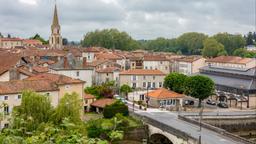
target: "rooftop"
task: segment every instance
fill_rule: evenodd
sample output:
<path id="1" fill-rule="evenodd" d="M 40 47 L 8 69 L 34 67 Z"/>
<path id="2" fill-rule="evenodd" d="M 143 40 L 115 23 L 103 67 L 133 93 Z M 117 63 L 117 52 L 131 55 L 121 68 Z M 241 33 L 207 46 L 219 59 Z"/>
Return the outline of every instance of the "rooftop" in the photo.
<path id="1" fill-rule="evenodd" d="M 210 62 L 221 63 L 226 63 L 241 64 L 245 64 L 254 60 L 251 58 L 244 58 L 236 56 L 220 56 L 218 57 L 206 60 L 206 62 Z"/>
<path id="2" fill-rule="evenodd" d="M 164 88 L 160 88 L 156 90 L 154 90 L 148 93 L 148 96 L 156 99 L 165 99 L 178 98 L 182 98 L 185 96 L 182 94 L 180 94 L 173 91 L 168 90 Z"/>
<path id="3" fill-rule="evenodd" d="M 91 106 L 102 108 L 103 108 L 108 105 L 110 105 L 116 102 L 116 100 L 114 99 L 107 98 L 104 98 L 97 100 L 92 103 Z"/>

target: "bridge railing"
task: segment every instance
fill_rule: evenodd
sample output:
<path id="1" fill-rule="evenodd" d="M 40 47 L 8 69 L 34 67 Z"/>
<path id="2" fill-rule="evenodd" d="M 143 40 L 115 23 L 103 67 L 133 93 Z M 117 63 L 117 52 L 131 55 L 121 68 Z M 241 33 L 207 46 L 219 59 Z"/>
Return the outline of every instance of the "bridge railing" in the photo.
<path id="1" fill-rule="evenodd" d="M 215 132 L 219 133 L 223 135 L 239 142 L 241 142 L 245 144 L 255 144 L 255 143 L 250 141 L 246 139 L 233 134 L 228 132 L 225 130 L 211 125 L 203 122 L 201 122 L 201 124 L 200 123 L 199 121 L 189 118 L 185 116 L 179 115 L 178 118 L 184 121 L 200 126 L 201 125 L 203 128 L 205 128 Z"/>
<path id="2" fill-rule="evenodd" d="M 168 125 L 155 120 L 149 117 L 143 116 L 133 112 L 130 112 L 130 115 L 136 117 L 140 119 L 145 123 L 151 125 L 160 129 L 173 135 L 186 141 L 193 141 L 193 143 L 198 143 L 198 139 L 197 139 L 186 133 L 172 127 Z"/>

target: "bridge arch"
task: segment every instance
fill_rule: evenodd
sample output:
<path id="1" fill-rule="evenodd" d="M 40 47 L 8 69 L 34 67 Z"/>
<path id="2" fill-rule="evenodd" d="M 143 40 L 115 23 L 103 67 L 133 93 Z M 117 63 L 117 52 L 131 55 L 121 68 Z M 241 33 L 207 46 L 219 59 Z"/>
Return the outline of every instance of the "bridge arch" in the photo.
<path id="1" fill-rule="evenodd" d="M 149 139 L 149 144 L 173 144 L 173 142 L 168 138 L 164 135 L 159 133 L 154 133 L 156 134 L 152 134 Z"/>

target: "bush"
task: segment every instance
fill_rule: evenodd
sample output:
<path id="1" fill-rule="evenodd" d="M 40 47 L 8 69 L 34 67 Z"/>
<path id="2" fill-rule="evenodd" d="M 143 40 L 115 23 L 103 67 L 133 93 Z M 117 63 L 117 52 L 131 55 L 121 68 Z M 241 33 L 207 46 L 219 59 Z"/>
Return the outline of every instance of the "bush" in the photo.
<path id="1" fill-rule="evenodd" d="M 129 114 L 128 107 L 123 103 L 119 101 L 115 102 L 115 103 L 111 105 L 107 105 L 104 109 L 103 114 L 104 118 L 111 118 L 115 116 L 115 115 L 119 113 L 123 115 L 124 116 L 128 116 Z"/>

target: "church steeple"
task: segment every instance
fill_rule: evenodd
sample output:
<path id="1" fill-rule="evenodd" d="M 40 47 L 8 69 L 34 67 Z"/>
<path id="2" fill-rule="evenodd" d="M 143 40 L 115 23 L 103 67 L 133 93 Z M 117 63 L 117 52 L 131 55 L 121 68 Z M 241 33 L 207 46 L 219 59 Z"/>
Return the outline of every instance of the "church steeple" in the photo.
<path id="1" fill-rule="evenodd" d="M 57 5 L 55 1 L 54 13 L 53 18 L 53 19 L 51 27 L 51 35 L 49 40 L 50 48 L 53 49 L 61 49 L 62 47 L 62 43 L 61 28 L 59 22 L 57 9 Z"/>

